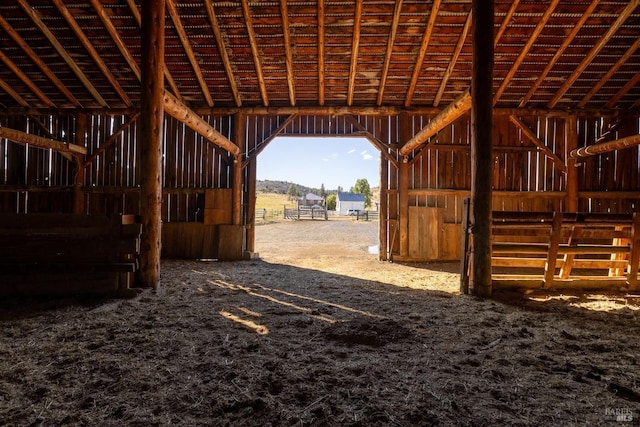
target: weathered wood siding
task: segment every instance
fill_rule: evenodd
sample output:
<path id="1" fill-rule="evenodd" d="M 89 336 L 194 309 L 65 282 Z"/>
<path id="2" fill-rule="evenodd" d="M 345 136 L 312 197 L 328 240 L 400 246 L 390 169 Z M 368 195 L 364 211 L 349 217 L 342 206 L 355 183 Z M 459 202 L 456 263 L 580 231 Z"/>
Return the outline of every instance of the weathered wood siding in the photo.
<path id="1" fill-rule="evenodd" d="M 252 249 L 254 232 L 256 167 L 260 153 L 275 136 L 365 136 L 381 152 L 380 181 L 371 185 L 380 187 L 380 244 L 384 255 L 398 254 L 401 216 L 399 166 L 404 160 L 409 163 L 408 203 L 414 219 L 428 217 L 412 208 L 438 208 L 440 224 L 427 226 L 428 230 L 439 230 L 442 242 L 460 241 L 451 231 L 461 222 L 463 201 L 470 189 L 470 127 L 468 113 L 443 129 L 428 141 L 428 145 L 404 159 L 398 155 L 398 149 L 406 142 L 401 135 L 415 135 L 434 117 L 429 115 L 381 116 L 318 116 L 301 114 L 296 116 L 280 115 L 201 116 L 215 128 L 232 141 L 235 116 L 244 121 L 242 212 L 242 222 L 246 227 L 246 248 Z M 562 168 L 569 156 L 567 115 L 518 116 L 549 153 L 544 154 L 506 115 L 499 114 L 494 117 L 493 165 L 494 210 L 539 211 L 567 210 L 567 174 Z M 164 223 L 205 223 L 206 189 L 232 189 L 234 159 L 175 119 L 166 118 L 163 148 Z M 94 153 L 100 153 L 83 169 L 86 212 L 96 214 L 138 214 L 140 176 L 137 123 L 123 127 L 129 116 L 89 116 L 86 136 L 87 160 Z M 0 139 L 0 212 L 72 212 L 76 165 L 57 152 Z M 638 146 L 580 160 L 577 170 L 579 197 L 577 205 L 583 212 L 635 212 L 639 210 L 640 171 Z M 640 118 L 636 115 L 616 117 L 577 116 L 578 147 L 640 133 Z M 0 125 L 71 143 L 75 141 L 75 116 L 22 116 L 2 115 Z M 174 247 L 185 246 L 177 239 L 191 239 L 201 232 L 195 226 L 165 233 L 165 254 L 176 254 Z M 409 224 L 410 252 L 419 258 L 420 232 Z M 455 249 L 449 242 L 435 252 L 455 258 Z M 190 243 L 183 252 L 191 257 L 199 243 Z M 123 128 L 111 146 L 104 147 L 105 141 Z M 207 234 L 212 240 L 216 237 L 213 231 Z M 215 249 L 207 248 L 207 257 Z M 555 163 L 548 154 L 557 157 Z"/>

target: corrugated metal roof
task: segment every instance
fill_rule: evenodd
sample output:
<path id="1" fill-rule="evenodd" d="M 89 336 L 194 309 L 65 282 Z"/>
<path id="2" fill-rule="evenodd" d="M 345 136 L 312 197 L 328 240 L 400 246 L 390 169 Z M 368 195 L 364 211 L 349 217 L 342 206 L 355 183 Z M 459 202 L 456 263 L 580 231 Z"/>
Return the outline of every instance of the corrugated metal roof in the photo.
<path id="1" fill-rule="evenodd" d="M 166 88 L 192 108 L 301 106 L 430 107 L 445 106 L 470 87 L 472 66 L 471 55 L 470 0 L 390 0 L 252 1 L 166 0 Z M 495 1 L 495 65 L 494 86 L 496 107 L 549 108 L 638 108 L 640 100 L 640 12 L 637 0 L 586 0 L 516 1 Z M 140 3 L 134 0 L 4 0 L 0 7 L 0 109 L 111 109 L 140 107 Z"/>

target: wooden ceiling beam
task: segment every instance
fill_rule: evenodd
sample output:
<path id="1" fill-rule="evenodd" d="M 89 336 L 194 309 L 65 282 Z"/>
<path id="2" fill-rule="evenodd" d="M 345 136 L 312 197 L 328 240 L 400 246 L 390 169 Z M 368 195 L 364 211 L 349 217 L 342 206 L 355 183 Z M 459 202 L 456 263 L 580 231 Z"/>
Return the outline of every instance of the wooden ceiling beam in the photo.
<path id="1" fill-rule="evenodd" d="M 108 107 L 107 103 L 75 61 L 58 40 L 41 18 L 40 13 L 34 9 L 24 0 L 17 0 L 25 13 L 29 16 L 32 21 L 44 35 L 60 56 L 62 58 L 82 84 L 99 104 L 104 107 Z"/>
<path id="2" fill-rule="evenodd" d="M 325 104 L 325 46 L 324 42 L 325 36 L 325 19 L 324 0 L 318 0 L 317 14 L 318 24 L 318 95 L 319 105 L 322 106 Z"/>
<path id="3" fill-rule="evenodd" d="M 614 108 L 621 98 L 625 96 L 628 92 L 640 82 L 640 72 L 637 72 L 635 76 L 628 81 L 614 96 L 614 97 L 609 100 L 605 107 L 608 108 Z M 631 108 L 636 108 L 640 105 L 636 102 Z"/>
<path id="4" fill-rule="evenodd" d="M 165 112 L 181 122 L 202 136 L 208 141 L 219 147 L 228 151 L 234 156 L 238 156 L 242 153 L 239 147 L 223 135 L 213 128 L 210 124 L 205 121 L 197 114 L 174 96 L 166 91 L 163 98 L 164 108 Z"/>
<path id="5" fill-rule="evenodd" d="M 295 106 L 296 102 L 295 81 L 293 69 L 293 56 L 291 47 L 290 32 L 288 13 L 287 0 L 280 0 L 280 8 L 282 21 L 285 55 L 285 59 L 287 74 L 287 79 L 289 95 L 290 105 Z"/>
<path id="6" fill-rule="evenodd" d="M 528 126 L 517 117 L 513 115 L 509 116 L 509 118 L 512 123 L 522 132 L 522 135 L 535 145 L 545 156 L 552 160 L 555 165 L 562 171 L 566 173 L 567 171 L 567 166 L 564 161 L 557 156 L 546 144 L 535 135 Z"/>
<path id="7" fill-rule="evenodd" d="M 0 50 L 0 58 L 5 64 L 26 86 L 44 103 L 49 107 L 55 107 L 55 105 L 40 89 L 35 83 L 23 73 L 17 65 Z"/>
<path id="8" fill-rule="evenodd" d="M 637 7 L 640 3 L 640 0 L 630 0 L 628 4 L 616 20 L 605 34 L 585 57 L 571 75 L 566 79 L 564 83 L 548 104 L 548 108 L 554 108 L 563 96 L 595 58 L 603 47 L 604 47 L 620 28 Z"/>
<path id="9" fill-rule="evenodd" d="M 248 35 L 256 71 L 256 75 L 259 85 L 262 101 L 264 106 L 268 106 L 269 102 L 266 85 L 264 78 L 256 36 L 254 30 L 250 7 L 248 1 L 248 0 L 241 0 L 244 19 L 245 19 L 246 28 Z"/>
<path id="10" fill-rule="evenodd" d="M 520 0 L 513 0 L 511 5 L 498 31 L 494 37 L 494 47 L 498 45 L 499 41 L 504 33 L 511 22 L 513 16 L 519 4 Z"/>
<path id="11" fill-rule="evenodd" d="M 165 78 L 174 96 L 176 96 L 182 102 L 182 96 L 176 83 L 170 71 L 165 63 L 163 66 L 163 70 Z M 137 23 L 139 28 L 141 28 L 141 16 L 140 11 L 137 6 L 135 0 L 126 0 L 132 13 L 134 19 Z"/>
<path id="12" fill-rule="evenodd" d="M 34 52 L 28 44 L 6 20 L 5 20 L 0 13 L 0 25 L 10 36 L 14 41 L 37 66 L 62 94 L 76 107 L 82 107 L 82 105 L 61 81 L 57 77 L 53 72 L 39 56 L 38 54 Z"/>
<path id="13" fill-rule="evenodd" d="M 226 49 L 223 35 L 220 29 L 219 23 L 211 0 L 205 0 L 204 3 L 216 40 L 217 45 L 230 86 L 236 106 L 241 108 L 242 102 L 239 92 L 229 56 Z"/>
<path id="14" fill-rule="evenodd" d="M 207 84 L 190 42 L 181 20 L 174 0 L 165 0 L 166 6 L 177 33 L 185 51 L 185 53 L 191 65 L 202 92 L 209 107 L 213 106 L 213 100 Z"/>
<path id="15" fill-rule="evenodd" d="M 363 0 L 357 0 L 355 6 L 353 31 L 352 42 L 350 67 L 348 87 L 347 104 L 348 106 L 352 106 L 355 87 L 355 82 L 357 71 L 357 65 L 360 37 L 361 21 L 363 4 Z"/>
<path id="16" fill-rule="evenodd" d="M 111 72 L 103 60 L 86 36 L 84 32 L 80 27 L 75 19 L 61 0 L 52 0 L 53 3 L 69 25 L 102 73 L 125 104 L 127 106 L 132 106 L 132 103 L 130 99 Z"/>
<path id="17" fill-rule="evenodd" d="M 29 106 L 28 102 L 13 89 L 13 87 L 4 80 L 0 78 L 0 88 L 1 88 L 15 100 L 19 104 L 24 107 L 29 107 Z"/>
<path id="18" fill-rule="evenodd" d="M 100 18 L 111 37 L 111 38 L 116 45 L 139 82 L 141 79 L 141 71 L 139 66 L 135 60 L 116 29 L 101 3 L 100 0 L 90 0 L 91 3 L 99 18 Z"/>
<path id="19" fill-rule="evenodd" d="M 87 153 L 87 149 L 78 145 L 63 142 L 27 133 L 17 130 L 4 127 L 0 127 L 0 138 L 5 138 L 17 142 L 31 145 L 64 153 L 68 153 L 86 155 Z"/>
<path id="20" fill-rule="evenodd" d="M 515 75 L 518 69 L 528 54 L 529 51 L 544 28 L 554 11 L 560 0 L 552 0 L 549 6 L 539 21 L 531 35 L 521 50 L 517 58 L 494 95 L 493 102 L 494 106 L 496 104 Z"/>
<path id="21" fill-rule="evenodd" d="M 400 19 L 403 0 L 396 0 L 395 8 L 390 31 L 383 67 L 381 74 L 380 83 L 377 98 L 376 105 L 381 107 L 383 100 L 384 92 L 392 55 Z"/>
<path id="22" fill-rule="evenodd" d="M 470 92 L 467 90 L 443 110 L 435 117 L 421 130 L 402 146 L 399 151 L 399 155 L 406 156 L 413 150 L 416 149 L 426 142 L 429 138 L 460 117 L 471 109 L 472 99 Z"/>
<path id="23" fill-rule="evenodd" d="M 446 71 L 445 72 L 442 78 L 440 86 L 436 95 L 434 99 L 433 106 L 437 107 L 439 104 L 443 95 L 445 88 L 450 76 L 454 69 L 462 49 L 465 43 L 466 38 L 469 31 L 471 27 L 472 17 L 472 11 L 470 11 L 455 49 Z"/>
<path id="24" fill-rule="evenodd" d="M 600 0 L 593 0 L 589 6 L 582 15 L 578 22 L 573 26 L 571 31 L 566 37 L 558 50 L 539 76 L 523 99 L 522 99 L 518 107 L 522 108 L 526 105 L 543 82 L 546 77 L 557 62 L 562 56 L 564 52 L 572 42 L 587 20 L 594 11 Z"/>
<path id="25" fill-rule="evenodd" d="M 615 140 L 575 149 L 570 152 L 570 156 L 575 159 L 584 158 L 591 156 L 632 147 L 640 145 L 640 135 L 634 135 Z"/>
<path id="26" fill-rule="evenodd" d="M 636 39 L 633 45 L 629 47 L 629 48 L 597 83 L 578 104 L 578 108 L 583 108 L 587 103 L 606 83 L 619 69 L 623 65 L 624 65 L 640 46 L 640 37 Z"/>
<path id="27" fill-rule="evenodd" d="M 422 66 L 429 44 L 441 2 L 441 0 L 434 0 L 423 37 L 418 56 L 416 60 L 409 87 L 408 87 L 404 105 L 406 108 L 410 107 L 420 74 L 422 70 Z"/>

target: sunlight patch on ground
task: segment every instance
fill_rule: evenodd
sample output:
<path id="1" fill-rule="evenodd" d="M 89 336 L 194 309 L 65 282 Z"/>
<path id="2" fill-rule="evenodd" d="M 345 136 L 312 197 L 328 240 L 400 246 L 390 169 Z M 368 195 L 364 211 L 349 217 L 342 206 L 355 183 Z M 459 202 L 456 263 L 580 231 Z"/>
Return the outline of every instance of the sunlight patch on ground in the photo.
<path id="1" fill-rule="evenodd" d="M 270 332 L 266 326 L 258 324 L 250 320 L 242 318 L 229 312 L 223 310 L 218 313 L 225 318 L 240 324 L 252 330 L 260 335 L 266 335 Z"/>

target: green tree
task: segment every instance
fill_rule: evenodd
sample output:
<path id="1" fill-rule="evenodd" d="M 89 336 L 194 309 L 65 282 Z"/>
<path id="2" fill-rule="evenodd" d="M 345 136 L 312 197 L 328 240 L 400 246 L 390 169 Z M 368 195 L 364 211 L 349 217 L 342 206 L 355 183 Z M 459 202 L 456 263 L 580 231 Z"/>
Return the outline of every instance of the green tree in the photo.
<path id="1" fill-rule="evenodd" d="M 367 179 L 363 178 L 357 180 L 355 184 L 351 189 L 352 193 L 363 194 L 365 198 L 365 208 L 370 208 L 372 204 L 372 192 L 369 184 Z"/>
<path id="2" fill-rule="evenodd" d="M 325 188 L 324 183 L 322 183 L 320 189 L 320 194 L 318 195 L 324 199 L 326 198 L 327 194 Z"/>
<path id="3" fill-rule="evenodd" d="M 290 201 L 291 200 L 295 200 L 299 196 L 299 192 L 295 184 L 291 183 L 288 188 L 287 193 L 286 193 Z"/>
<path id="4" fill-rule="evenodd" d="M 326 201 L 327 205 L 326 209 L 329 210 L 336 210 L 337 201 L 337 197 L 336 194 L 331 194 L 327 196 Z"/>

